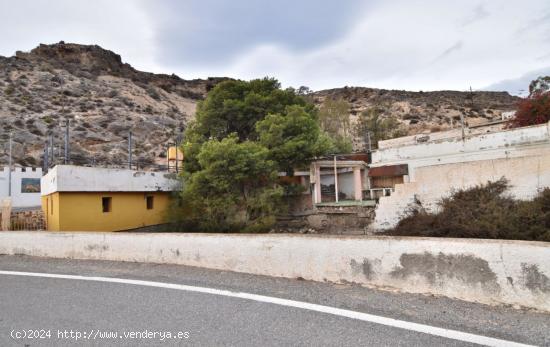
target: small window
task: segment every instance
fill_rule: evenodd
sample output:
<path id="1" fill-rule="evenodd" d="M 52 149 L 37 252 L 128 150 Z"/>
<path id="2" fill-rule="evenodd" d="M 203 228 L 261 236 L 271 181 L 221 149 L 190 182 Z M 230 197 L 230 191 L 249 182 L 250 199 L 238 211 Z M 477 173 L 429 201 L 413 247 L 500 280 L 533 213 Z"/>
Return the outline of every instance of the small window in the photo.
<path id="1" fill-rule="evenodd" d="M 53 196 L 51 196 L 50 199 L 50 214 L 53 215 L 54 213 L 54 205 Z"/>
<path id="2" fill-rule="evenodd" d="M 112 206 L 112 198 L 110 197 L 102 197 L 102 210 L 104 213 L 109 212 L 111 212 Z"/>
<path id="3" fill-rule="evenodd" d="M 152 196 L 147 196 L 146 199 L 146 208 L 149 210 L 153 209 L 154 201 L 154 197 Z"/>

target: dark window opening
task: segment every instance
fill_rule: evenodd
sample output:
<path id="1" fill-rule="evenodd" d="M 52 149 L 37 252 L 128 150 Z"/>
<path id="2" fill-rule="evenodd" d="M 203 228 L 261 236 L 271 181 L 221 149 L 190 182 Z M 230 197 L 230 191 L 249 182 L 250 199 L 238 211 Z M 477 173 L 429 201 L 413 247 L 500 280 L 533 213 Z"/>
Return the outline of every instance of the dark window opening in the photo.
<path id="1" fill-rule="evenodd" d="M 110 197 L 102 197 L 102 209 L 104 213 L 109 212 L 111 212 L 112 204 L 112 198 Z"/>
<path id="2" fill-rule="evenodd" d="M 147 196 L 146 199 L 146 208 L 149 210 L 153 209 L 154 197 L 152 196 Z"/>

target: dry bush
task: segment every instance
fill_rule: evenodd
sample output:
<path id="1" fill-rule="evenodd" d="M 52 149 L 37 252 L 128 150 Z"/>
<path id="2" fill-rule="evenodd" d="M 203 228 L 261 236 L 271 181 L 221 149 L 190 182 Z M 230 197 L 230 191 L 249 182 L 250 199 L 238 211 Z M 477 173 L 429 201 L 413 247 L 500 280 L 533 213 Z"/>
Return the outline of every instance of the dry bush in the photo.
<path id="1" fill-rule="evenodd" d="M 411 209 L 409 215 L 402 219 L 394 229 L 386 233 L 387 235 L 472 238 L 529 240 L 550 241 L 550 188 L 546 188 L 534 199 L 530 201 L 519 201 L 505 194 L 509 186 L 508 181 L 503 178 L 499 180 L 464 190 L 455 191 L 450 197 L 442 199 L 439 203 L 439 212 L 431 214 L 419 209 Z"/>

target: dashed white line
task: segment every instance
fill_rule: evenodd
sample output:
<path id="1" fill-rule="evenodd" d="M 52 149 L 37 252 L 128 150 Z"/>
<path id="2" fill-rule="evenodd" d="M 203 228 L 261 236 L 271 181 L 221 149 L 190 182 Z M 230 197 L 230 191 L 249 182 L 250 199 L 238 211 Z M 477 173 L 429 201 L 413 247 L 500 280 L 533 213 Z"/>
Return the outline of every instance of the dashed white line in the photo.
<path id="1" fill-rule="evenodd" d="M 178 284 L 117 278 L 71 275 L 27 272 L 7 271 L 0 271 L 0 275 L 8 275 L 34 277 L 102 282 L 114 283 L 171 289 L 192 292 L 244 299 L 319 312 L 383 325 L 427 334 L 471 343 L 489 346 L 510 347 L 534 347 L 530 345 L 474 334 L 422 324 L 400 320 L 354 311 L 316 304 L 248 293 L 239 292 Z"/>

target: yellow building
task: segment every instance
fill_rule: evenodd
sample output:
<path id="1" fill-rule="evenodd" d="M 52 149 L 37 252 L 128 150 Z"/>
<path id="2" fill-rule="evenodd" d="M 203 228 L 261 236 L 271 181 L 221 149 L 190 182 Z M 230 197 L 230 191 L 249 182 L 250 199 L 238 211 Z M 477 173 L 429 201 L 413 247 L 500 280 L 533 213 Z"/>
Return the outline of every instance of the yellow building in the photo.
<path id="1" fill-rule="evenodd" d="M 173 146 L 169 147 L 167 152 L 168 162 L 168 166 L 169 170 L 173 170 L 177 172 L 181 169 L 182 169 L 183 164 L 184 154 L 182 150 L 177 146 Z"/>
<path id="2" fill-rule="evenodd" d="M 84 167 L 68 165 L 57 165 L 41 179 L 42 208 L 45 216 L 48 231 L 120 231 L 162 224 L 166 222 L 167 213 L 172 192 L 177 188 L 178 182 L 167 173 Z"/>

